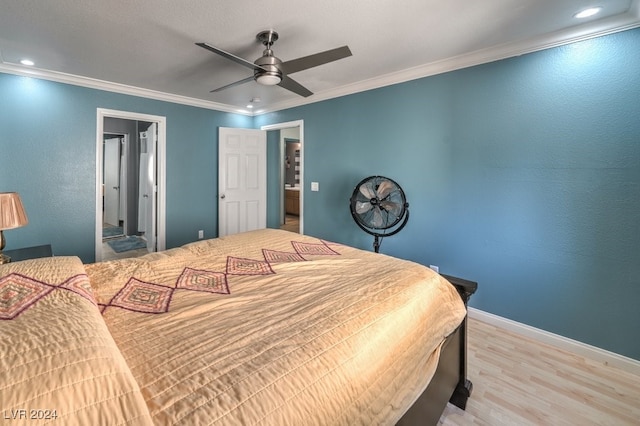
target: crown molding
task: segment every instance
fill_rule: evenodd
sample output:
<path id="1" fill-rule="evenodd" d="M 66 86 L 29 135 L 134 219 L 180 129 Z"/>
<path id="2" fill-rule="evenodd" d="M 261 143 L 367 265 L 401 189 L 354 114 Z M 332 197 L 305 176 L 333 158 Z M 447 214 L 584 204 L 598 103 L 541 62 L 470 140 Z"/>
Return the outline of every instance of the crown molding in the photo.
<path id="1" fill-rule="evenodd" d="M 79 86 L 157 100 L 248 116 L 255 116 L 327 100 L 444 73 L 564 45 L 640 27 L 640 0 L 633 0 L 628 12 L 604 19 L 576 26 L 566 30 L 554 32 L 541 37 L 502 45 L 434 62 L 316 93 L 308 98 L 297 98 L 277 103 L 267 107 L 252 111 L 226 104 L 219 103 L 91 78 L 36 68 L 28 68 L 20 65 L 0 62 L 0 72 L 49 80 Z"/>
<path id="2" fill-rule="evenodd" d="M 4 73 L 36 78 L 84 87 L 89 88 L 145 98 L 163 101 L 208 109 L 245 115 L 254 115 L 242 109 L 228 105 L 184 96 L 167 93 L 133 86 L 59 72 L 43 69 L 29 67 L 8 63 L 0 63 L 0 72 Z"/>
<path id="3" fill-rule="evenodd" d="M 308 98 L 285 101 L 255 111 L 254 115 L 269 113 L 366 91 L 444 73 L 539 51 L 640 27 L 640 0 L 635 0 L 627 13 L 573 27 L 569 29 L 548 34 L 544 36 L 513 43 L 508 43 L 439 61 L 434 62 L 347 85 L 337 88 L 317 93 Z"/>

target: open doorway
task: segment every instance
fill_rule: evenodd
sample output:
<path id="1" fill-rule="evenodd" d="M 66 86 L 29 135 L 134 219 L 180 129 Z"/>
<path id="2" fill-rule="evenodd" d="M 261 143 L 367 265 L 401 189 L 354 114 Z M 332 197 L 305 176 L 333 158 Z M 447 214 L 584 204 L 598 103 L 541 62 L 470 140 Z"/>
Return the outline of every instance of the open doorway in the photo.
<path id="1" fill-rule="evenodd" d="M 284 218 L 282 218 L 280 228 L 293 232 L 299 233 L 300 201 L 299 197 L 300 191 L 300 148 L 299 127 L 281 129 L 280 135 L 284 148 L 284 155 L 281 161 L 284 174 Z"/>
<path id="2" fill-rule="evenodd" d="M 96 261 L 138 256 L 165 248 L 165 151 L 166 129 L 164 117 L 110 110 L 98 109 L 97 128 L 96 207 L 96 236 L 95 255 Z"/>
<path id="3" fill-rule="evenodd" d="M 291 122 L 279 123 L 261 127 L 261 130 L 272 131 L 279 131 L 280 180 L 279 184 L 280 192 L 280 228 L 303 234 L 304 230 L 304 175 L 303 171 L 304 165 L 304 132 L 303 119 Z"/>
<path id="4" fill-rule="evenodd" d="M 152 240 L 146 237 L 154 230 L 148 228 L 146 215 L 151 188 L 147 178 L 149 174 L 149 151 L 154 152 L 157 138 L 157 123 L 109 117 L 104 117 L 103 166 L 103 198 L 102 261 L 141 256 L 155 249 L 149 247 Z M 153 143 L 153 148 L 149 148 L 149 143 Z"/>

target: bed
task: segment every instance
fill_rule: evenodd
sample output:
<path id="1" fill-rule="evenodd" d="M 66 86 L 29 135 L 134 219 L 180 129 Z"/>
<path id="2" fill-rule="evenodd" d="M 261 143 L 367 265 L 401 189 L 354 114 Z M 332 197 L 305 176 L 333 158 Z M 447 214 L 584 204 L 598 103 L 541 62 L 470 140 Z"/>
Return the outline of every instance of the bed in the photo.
<path id="1" fill-rule="evenodd" d="M 475 289 L 475 283 L 445 278 L 418 264 L 286 231 L 267 229 L 202 241 L 138 258 L 83 265 L 77 257 L 56 257 L 19 262 L 0 266 L 0 408 L 5 419 L 61 421 L 65 424 L 323 424 L 435 424 L 448 400 L 463 408 L 472 388 L 466 377 L 465 340 L 466 300 Z"/>

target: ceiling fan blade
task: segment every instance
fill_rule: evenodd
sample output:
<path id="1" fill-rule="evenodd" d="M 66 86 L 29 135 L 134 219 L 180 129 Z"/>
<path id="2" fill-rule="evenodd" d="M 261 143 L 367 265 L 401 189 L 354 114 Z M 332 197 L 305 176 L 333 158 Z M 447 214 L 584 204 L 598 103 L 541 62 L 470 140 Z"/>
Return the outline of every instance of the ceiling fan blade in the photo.
<path id="1" fill-rule="evenodd" d="M 303 86 L 294 80 L 289 77 L 284 75 L 281 81 L 278 85 L 299 95 L 305 97 L 311 96 L 313 93 Z"/>
<path id="2" fill-rule="evenodd" d="M 253 70 L 259 70 L 268 71 L 266 69 L 249 61 L 244 59 L 225 51 L 205 43 L 195 43 L 196 45 L 220 55 L 237 63 Z"/>
<path id="3" fill-rule="evenodd" d="M 289 74 L 297 72 L 321 65 L 351 56 L 353 55 L 348 46 L 343 46 L 341 47 L 314 54 L 285 62 L 281 65 L 285 73 Z"/>
<path id="4" fill-rule="evenodd" d="M 228 88 L 246 83 L 254 80 L 254 79 L 253 75 L 244 79 L 235 82 L 210 91 L 210 93 L 218 92 Z"/>
<path id="5" fill-rule="evenodd" d="M 371 203 L 367 201 L 368 202 L 357 201 L 355 207 L 356 213 L 361 214 L 368 212 L 372 207 Z"/>
<path id="6" fill-rule="evenodd" d="M 361 185 L 360 184 L 359 190 L 362 195 L 369 199 L 377 198 L 375 192 L 372 187 L 372 185 L 370 181 L 368 181 Z"/>
<path id="7" fill-rule="evenodd" d="M 387 197 L 391 192 L 394 188 L 394 184 L 391 181 L 387 180 L 383 180 L 379 185 L 377 190 L 378 198 L 383 199 Z"/>

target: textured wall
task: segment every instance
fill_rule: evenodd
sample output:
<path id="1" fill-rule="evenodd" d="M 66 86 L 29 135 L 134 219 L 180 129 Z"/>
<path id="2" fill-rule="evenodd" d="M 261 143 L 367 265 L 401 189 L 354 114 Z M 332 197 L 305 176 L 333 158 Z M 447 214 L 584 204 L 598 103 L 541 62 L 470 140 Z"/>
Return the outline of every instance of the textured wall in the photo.
<path id="1" fill-rule="evenodd" d="M 356 183 L 366 175 L 385 174 L 401 184 L 410 203 L 411 218 L 404 231 L 383 241 L 381 252 L 440 266 L 440 271 L 479 281 L 480 289 L 470 304 L 483 310 L 600 347 L 639 359 L 640 295 L 640 29 L 596 39 L 258 117 L 255 125 L 304 119 L 305 136 L 305 231 L 309 234 L 370 249 L 373 238 L 361 231 L 351 219 L 347 202 Z M 310 181 L 320 181 L 320 192 L 309 192 Z"/>
<path id="2" fill-rule="evenodd" d="M 30 222 L 28 226 L 6 232 L 7 249 L 50 243 L 56 255 L 79 255 L 86 263 L 94 260 L 95 208 L 96 108 L 103 108 L 142 113 L 167 117 L 167 187 L 166 242 L 168 248 L 196 240 L 198 230 L 203 229 L 207 237 L 217 236 L 217 130 L 218 126 L 237 127 L 251 127 L 251 118 L 242 116 L 112 93 L 24 77 L 0 74 L 0 187 L 0 191 L 16 191 L 21 194 Z"/>

